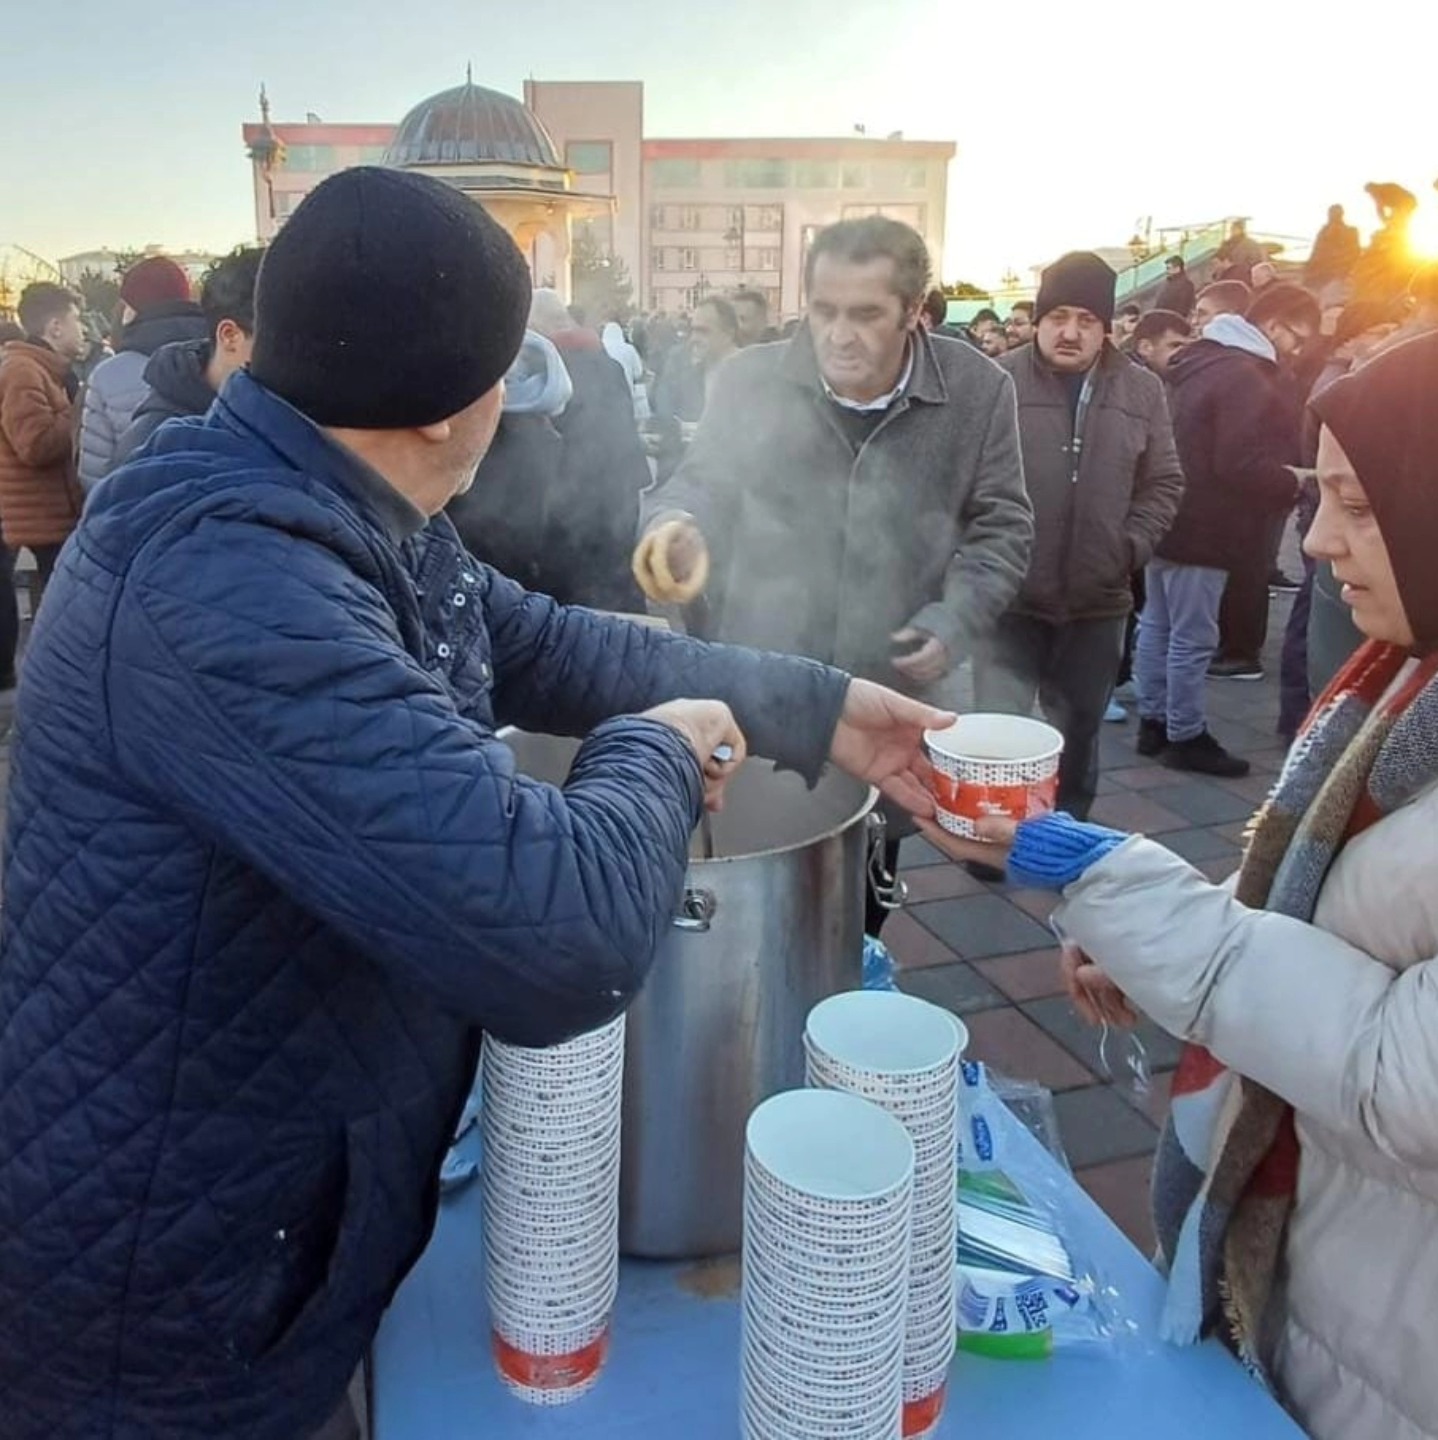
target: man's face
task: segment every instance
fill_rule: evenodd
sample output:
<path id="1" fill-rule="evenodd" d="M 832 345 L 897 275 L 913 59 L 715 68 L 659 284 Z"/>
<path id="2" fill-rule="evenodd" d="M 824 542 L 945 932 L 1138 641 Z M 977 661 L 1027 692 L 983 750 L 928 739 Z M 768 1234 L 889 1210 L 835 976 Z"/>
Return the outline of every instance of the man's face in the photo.
<path id="1" fill-rule="evenodd" d="M 1150 370 L 1160 375 L 1165 373 L 1173 359 L 1188 342 L 1188 336 L 1178 331 L 1169 331 L 1154 339 L 1144 339 L 1137 342 L 1136 349 L 1139 359 Z"/>
<path id="2" fill-rule="evenodd" d="M 736 302 L 736 313 L 738 321 L 738 343 L 742 346 L 762 342 L 767 326 L 767 308 L 750 299 Z"/>
<path id="3" fill-rule="evenodd" d="M 1200 334 L 1207 325 L 1220 314 L 1229 313 L 1221 305 L 1211 298 L 1206 296 L 1200 296 L 1196 302 L 1192 318 L 1192 326 L 1195 333 Z"/>
<path id="4" fill-rule="evenodd" d="M 991 358 L 997 358 L 1006 353 L 1009 347 L 1006 331 L 1000 325 L 989 323 L 983 327 L 979 339 L 979 346 L 983 353 Z"/>
<path id="5" fill-rule="evenodd" d="M 450 436 L 431 460 L 437 471 L 436 492 L 442 496 L 434 514 L 455 495 L 465 493 L 474 481 L 476 469 L 492 444 L 502 413 L 505 385 L 501 378 L 491 390 L 449 420 Z"/>
<path id="6" fill-rule="evenodd" d="M 1034 326 L 1031 312 L 1021 309 L 1015 309 L 1009 316 L 1005 326 L 1010 346 L 1014 347 L 1032 342 L 1034 335 Z"/>
<path id="7" fill-rule="evenodd" d="M 1124 312 L 1116 317 L 1114 328 L 1115 341 L 1122 341 L 1128 339 L 1134 332 L 1138 325 L 1140 316 L 1131 312 Z"/>
<path id="8" fill-rule="evenodd" d="M 1281 320 L 1268 321 L 1260 328 L 1273 345 L 1281 363 L 1292 365 L 1297 363 L 1316 338 L 1314 328 L 1305 322 L 1292 322 Z"/>
<path id="9" fill-rule="evenodd" d="M 1039 321 L 1036 328 L 1038 350 L 1043 359 L 1052 369 L 1064 373 L 1084 373 L 1097 361 L 1106 337 L 1105 323 L 1098 317 L 1083 307 L 1061 306 L 1047 312 Z"/>
<path id="10" fill-rule="evenodd" d="M 43 337 L 56 352 L 73 361 L 81 358 L 86 352 L 88 345 L 78 307 L 70 305 L 63 314 L 54 318 L 47 323 Z"/>
<path id="11" fill-rule="evenodd" d="M 919 303 L 907 306 L 895 290 L 894 260 L 882 256 L 859 264 L 824 253 L 815 261 L 807 311 L 808 322 L 821 372 L 831 388 L 843 397 L 866 402 L 884 395 L 896 385 L 901 374 L 909 336 L 918 324 Z"/>
<path id="12" fill-rule="evenodd" d="M 691 354 L 696 364 L 702 367 L 707 367 L 720 361 L 735 348 L 733 340 L 722 325 L 718 313 L 710 306 L 705 305 L 696 310 L 690 327 L 689 342 Z"/>

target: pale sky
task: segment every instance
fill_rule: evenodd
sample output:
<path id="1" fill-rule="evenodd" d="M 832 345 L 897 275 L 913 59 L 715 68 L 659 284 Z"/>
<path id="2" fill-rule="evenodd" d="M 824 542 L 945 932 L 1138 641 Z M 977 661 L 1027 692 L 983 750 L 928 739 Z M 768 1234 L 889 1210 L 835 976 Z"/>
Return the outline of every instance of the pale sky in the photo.
<path id="1" fill-rule="evenodd" d="M 60 9 L 32 4 L 7 17 L 0 105 L 0 239 L 54 257 L 99 246 L 223 249 L 253 236 L 252 200 L 239 126 L 256 115 L 256 90 L 267 83 L 277 120 L 390 121 L 432 92 L 461 82 L 469 59 L 477 81 L 518 96 L 524 79 L 642 79 L 648 136 L 847 135 L 859 121 L 873 134 L 957 141 L 943 279 L 993 283 L 1008 266 L 1021 271 L 1068 248 L 1125 243 L 1141 216 L 1169 226 L 1247 212 L 1261 231 L 1310 235 L 1336 200 L 1366 232 L 1373 220 L 1363 183 L 1393 179 L 1419 193 L 1438 236 L 1438 133 L 1428 60 L 1438 39 L 1438 18 L 1426 0 L 1367 0 L 1353 7 L 1284 0 L 1227 8 L 1170 0 L 1144 5 L 1113 0 L 723 0 L 711 6 L 620 1 L 262 0 L 208 7 L 186 0 L 72 0 Z"/>

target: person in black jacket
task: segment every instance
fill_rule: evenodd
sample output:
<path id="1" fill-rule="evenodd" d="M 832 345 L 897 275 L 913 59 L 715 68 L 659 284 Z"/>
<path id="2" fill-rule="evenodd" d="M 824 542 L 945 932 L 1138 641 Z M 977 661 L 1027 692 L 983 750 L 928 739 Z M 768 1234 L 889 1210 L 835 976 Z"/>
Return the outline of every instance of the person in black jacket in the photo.
<path id="1" fill-rule="evenodd" d="M 263 251 L 257 247 L 242 247 L 215 263 L 203 280 L 200 303 L 208 331 L 206 339 L 178 341 L 162 346 L 151 357 L 143 374 L 150 391 L 116 446 L 114 466 L 118 467 L 134 454 L 167 419 L 204 414 L 229 375 L 248 364 L 253 344 L 255 286 Z"/>
<path id="2" fill-rule="evenodd" d="M 1205 684 L 1219 642 L 1219 612 L 1230 571 L 1239 571 L 1262 551 L 1266 518 L 1282 514 L 1296 502 L 1299 482 L 1290 467 L 1296 460 L 1297 415 L 1277 364 L 1276 323 L 1259 312 L 1257 322 L 1230 314 L 1220 315 L 1206 326 L 1202 338 L 1182 349 L 1168 364 L 1173 425 L 1186 485 L 1178 514 L 1146 572 L 1147 600 L 1139 631 L 1135 669 L 1140 711 L 1139 754 L 1156 756 L 1173 768 L 1232 778 L 1248 774 L 1249 763 L 1225 750 L 1206 728 Z"/>
<path id="3" fill-rule="evenodd" d="M 1154 302 L 1153 309 L 1173 312 L 1187 319 L 1192 315 L 1196 299 L 1196 288 L 1187 273 L 1184 258 L 1180 255 L 1171 255 L 1165 261 L 1166 271 L 1165 278 Z"/>
<path id="4" fill-rule="evenodd" d="M 453 503 L 450 514 L 470 550 L 525 584 L 562 602 L 622 613 L 643 613 L 644 606 L 629 563 L 639 519 L 640 496 L 651 477 L 634 419 L 632 394 L 621 367 L 607 354 L 594 332 L 575 324 L 556 291 L 538 290 L 531 305 L 531 333 L 546 341 L 565 381 L 564 401 L 519 415 L 508 403 L 495 445 L 481 465 L 476 485 Z"/>

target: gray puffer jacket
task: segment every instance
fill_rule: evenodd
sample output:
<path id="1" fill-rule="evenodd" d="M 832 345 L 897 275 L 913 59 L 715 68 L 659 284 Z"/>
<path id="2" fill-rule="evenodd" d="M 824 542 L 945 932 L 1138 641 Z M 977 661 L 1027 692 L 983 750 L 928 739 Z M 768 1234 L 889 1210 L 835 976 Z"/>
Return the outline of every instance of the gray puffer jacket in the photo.
<path id="1" fill-rule="evenodd" d="M 136 413 L 150 393 L 145 373 L 150 357 L 165 344 L 206 338 L 208 327 L 199 306 L 190 302 L 171 302 L 154 307 L 130 322 L 123 330 L 116 354 L 96 367 L 87 385 L 80 436 L 79 477 L 82 488 L 88 493 L 119 463 L 118 446 Z"/>

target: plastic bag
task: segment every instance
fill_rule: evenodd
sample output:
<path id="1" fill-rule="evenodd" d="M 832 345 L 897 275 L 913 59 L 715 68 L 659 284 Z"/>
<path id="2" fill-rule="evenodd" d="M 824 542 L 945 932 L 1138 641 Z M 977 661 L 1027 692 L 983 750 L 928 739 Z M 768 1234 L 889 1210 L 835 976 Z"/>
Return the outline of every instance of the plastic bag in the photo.
<path id="1" fill-rule="evenodd" d="M 1061 1142 L 1051 1094 L 1041 1085 L 998 1077 L 981 1064 L 964 1062 L 961 1087 L 962 1124 L 958 1172 L 959 1238 L 956 1260 L 959 1348 L 974 1353 L 1005 1359 L 1045 1358 L 1057 1349 L 1107 1348 L 1136 1336 L 1139 1330 L 1120 1293 L 1107 1283 L 1064 1223 L 1064 1200 L 1073 1183 Z M 1013 1133 L 1016 1118 L 1050 1155 L 1051 1164 Z"/>
<path id="2" fill-rule="evenodd" d="M 896 966 L 891 954 L 879 939 L 871 936 L 865 936 L 863 952 L 862 989 L 873 991 L 895 991 L 899 988 L 896 982 Z"/>

